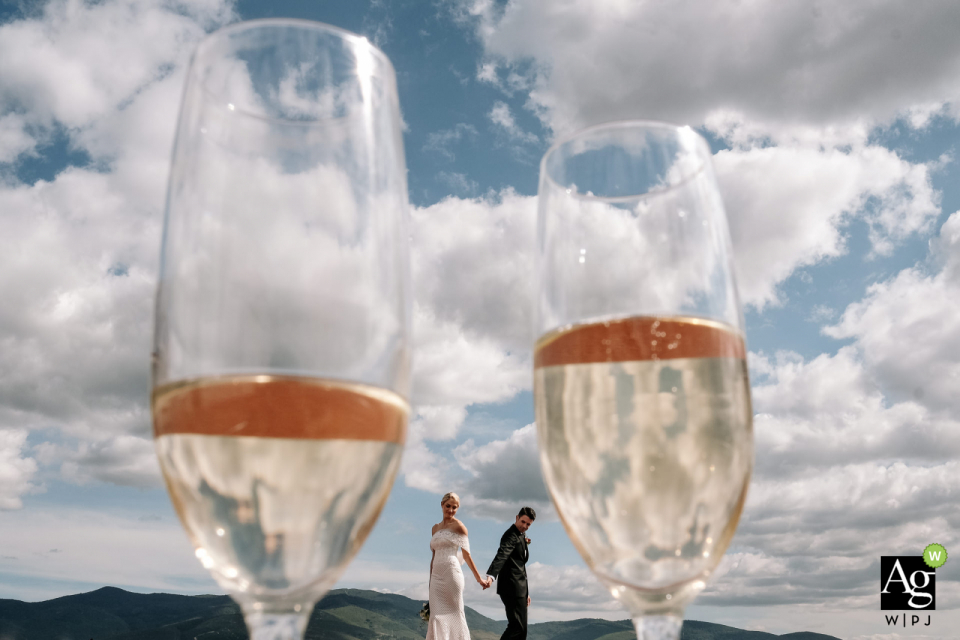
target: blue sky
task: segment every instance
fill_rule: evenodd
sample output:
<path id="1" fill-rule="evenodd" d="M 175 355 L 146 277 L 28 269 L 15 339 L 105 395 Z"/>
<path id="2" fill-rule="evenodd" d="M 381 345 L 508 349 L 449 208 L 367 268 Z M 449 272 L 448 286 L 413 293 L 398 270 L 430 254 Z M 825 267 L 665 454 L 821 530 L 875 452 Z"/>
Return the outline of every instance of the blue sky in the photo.
<path id="1" fill-rule="evenodd" d="M 149 434 L 147 358 L 167 163 L 186 61 L 203 33 L 241 19 L 281 16 L 323 21 L 366 35 L 386 52 L 397 70 L 409 173 L 416 308 L 415 412 L 403 469 L 379 524 L 340 584 L 426 596 L 429 527 L 440 519 L 438 497 L 451 489 L 460 493 L 475 557 L 485 566 L 518 504 L 533 504 L 541 514 L 532 530 L 533 620 L 627 615 L 591 577 L 556 521 L 538 474 L 531 399 L 529 298 L 538 160 L 555 137 L 610 119 L 649 118 L 692 124 L 708 138 L 729 215 L 747 327 L 756 420 L 756 472 L 739 532 L 710 586 L 688 611 L 688 617 L 780 633 L 812 630 L 860 640 L 911 634 L 886 628 L 879 610 L 879 555 L 917 555 L 930 541 L 960 549 L 960 395 L 960 52 L 957 3 L 755 1 L 639 3 L 622 0 L 461 0 L 365 2 L 74 0 L 0 3 L 0 474 L 0 598 L 40 600 L 111 584 L 138 591 L 216 593 L 217 587 L 195 560 L 161 486 Z M 947 638 L 960 621 L 960 563 L 938 570 L 938 609 L 923 638 Z M 498 599 L 477 589 L 467 591 L 467 605 L 502 618 Z"/>

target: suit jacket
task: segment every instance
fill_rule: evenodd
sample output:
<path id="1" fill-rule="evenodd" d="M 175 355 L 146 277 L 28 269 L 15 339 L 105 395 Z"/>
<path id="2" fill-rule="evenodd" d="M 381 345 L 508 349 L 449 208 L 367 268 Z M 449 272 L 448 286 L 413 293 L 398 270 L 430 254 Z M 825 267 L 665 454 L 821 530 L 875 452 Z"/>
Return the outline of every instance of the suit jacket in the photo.
<path id="1" fill-rule="evenodd" d="M 496 555 L 486 573 L 497 579 L 497 591 L 498 595 L 515 596 L 525 598 L 529 596 L 525 566 L 529 556 L 528 547 L 524 537 L 514 524 L 501 537 L 500 545 Z"/>

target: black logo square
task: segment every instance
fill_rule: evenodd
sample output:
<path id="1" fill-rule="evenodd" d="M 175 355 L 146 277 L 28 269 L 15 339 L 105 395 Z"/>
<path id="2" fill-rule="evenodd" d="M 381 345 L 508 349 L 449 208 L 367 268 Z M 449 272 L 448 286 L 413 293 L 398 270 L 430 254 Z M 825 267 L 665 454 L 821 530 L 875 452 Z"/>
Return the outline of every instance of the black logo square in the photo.
<path id="1" fill-rule="evenodd" d="M 935 610 L 935 570 L 926 565 L 922 556 L 881 556 L 881 610 Z"/>

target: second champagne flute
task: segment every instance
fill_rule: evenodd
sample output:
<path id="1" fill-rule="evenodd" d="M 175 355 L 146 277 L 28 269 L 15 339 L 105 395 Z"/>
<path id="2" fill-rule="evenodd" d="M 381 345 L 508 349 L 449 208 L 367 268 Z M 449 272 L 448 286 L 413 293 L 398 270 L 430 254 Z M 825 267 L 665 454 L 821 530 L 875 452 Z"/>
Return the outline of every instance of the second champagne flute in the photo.
<path id="1" fill-rule="evenodd" d="M 370 532 L 388 496 L 399 465 L 408 417 L 410 297 L 406 239 L 407 191 L 394 72 L 388 59 L 364 38 L 316 22 L 267 20 L 238 24 L 214 33 L 200 44 L 188 72 L 172 160 L 157 299 L 152 404 L 157 453 L 172 502 L 193 543 L 197 558 L 240 604 L 253 640 L 300 640 L 315 602 L 333 585 Z"/>
<path id="2" fill-rule="evenodd" d="M 733 536 L 745 498 L 752 465 L 752 420 L 741 314 L 732 269 L 727 224 L 705 141 L 690 128 L 649 122 L 619 122 L 587 129 L 553 145 L 541 163 L 538 228 L 538 340 L 535 350 L 535 394 L 537 427 L 545 481 L 568 533 L 589 567 L 632 614 L 640 640 L 678 640 L 685 606 L 702 590 Z"/>

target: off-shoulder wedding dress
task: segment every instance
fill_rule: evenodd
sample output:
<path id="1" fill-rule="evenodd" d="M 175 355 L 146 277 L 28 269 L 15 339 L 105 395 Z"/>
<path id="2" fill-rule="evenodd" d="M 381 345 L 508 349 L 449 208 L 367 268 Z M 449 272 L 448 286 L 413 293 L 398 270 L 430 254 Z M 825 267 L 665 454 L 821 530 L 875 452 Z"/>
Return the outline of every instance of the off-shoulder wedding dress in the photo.
<path id="1" fill-rule="evenodd" d="M 463 560 L 460 548 L 470 551 L 467 536 L 442 528 L 431 537 L 430 548 L 435 552 L 429 590 L 430 616 L 426 640 L 471 640 L 465 617 L 463 600 L 464 578 L 461 566 Z"/>

